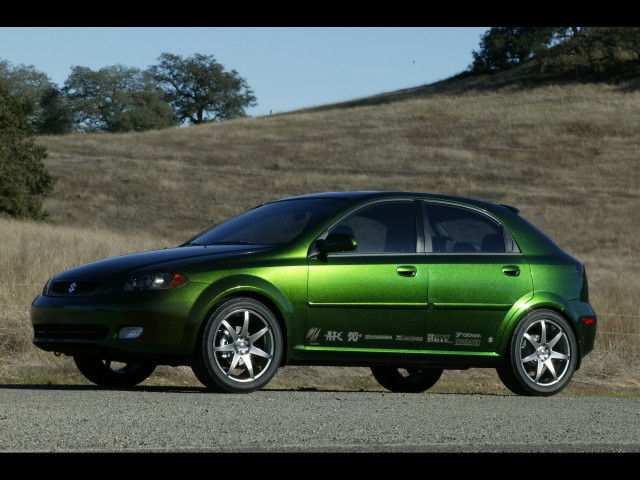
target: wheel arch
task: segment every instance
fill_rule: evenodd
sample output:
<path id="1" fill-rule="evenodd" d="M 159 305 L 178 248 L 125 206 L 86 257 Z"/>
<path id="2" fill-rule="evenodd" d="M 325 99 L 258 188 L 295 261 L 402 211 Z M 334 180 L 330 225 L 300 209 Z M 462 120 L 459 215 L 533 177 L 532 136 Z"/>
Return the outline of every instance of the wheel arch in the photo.
<path id="1" fill-rule="evenodd" d="M 283 345 L 283 353 L 281 361 L 281 366 L 286 364 L 288 356 L 288 345 L 289 345 L 287 324 L 280 308 L 273 299 L 261 291 L 255 290 L 244 290 L 240 289 L 231 292 L 227 295 L 219 299 L 219 301 L 214 305 L 209 313 L 210 314 L 224 302 L 236 298 L 249 298 L 261 303 L 272 312 L 276 319 L 281 330 Z M 201 323 L 200 331 L 204 330 Z"/>
<path id="2" fill-rule="evenodd" d="M 571 305 L 558 295 L 551 292 L 537 292 L 531 299 L 520 305 L 516 312 L 513 313 L 501 337 L 500 345 L 498 350 L 501 356 L 505 357 L 506 352 L 513 333 L 517 326 L 524 317 L 530 313 L 537 310 L 547 310 L 555 312 L 564 318 L 570 326 L 578 347 L 577 361 L 575 371 L 579 369 L 582 359 L 582 348 L 581 337 L 578 331 L 577 324 L 579 315 Z"/>
<path id="3" fill-rule="evenodd" d="M 260 278 L 247 275 L 239 275 L 234 277 L 228 277 L 222 282 L 213 284 L 202 293 L 196 302 L 198 306 L 192 311 L 193 315 L 188 323 L 190 332 L 188 336 L 192 351 L 203 333 L 207 318 L 225 302 L 237 298 L 249 298 L 260 302 L 273 313 L 281 330 L 283 345 L 282 365 L 286 364 L 289 357 L 290 331 L 289 324 L 294 314 L 293 308 L 286 296 L 274 285 Z"/>

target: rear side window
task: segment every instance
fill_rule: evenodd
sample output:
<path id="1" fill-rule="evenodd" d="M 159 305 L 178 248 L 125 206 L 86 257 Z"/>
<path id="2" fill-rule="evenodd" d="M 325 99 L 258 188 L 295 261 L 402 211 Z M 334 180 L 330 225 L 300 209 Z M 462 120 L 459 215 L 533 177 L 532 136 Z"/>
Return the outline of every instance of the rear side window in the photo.
<path id="1" fill-rule="evenodd" d="M 503 226 L 490 217 L 477 211 L 468 208 L 436 203 L 425 203 L 427 216 L 427 236 L 430 235 L 431 245 L 430 251 L 434 253 L 494 253 L 517 252 L 518 250 L 513 239 Z M 429 243 L 427 238 L 427 249 Z"/>

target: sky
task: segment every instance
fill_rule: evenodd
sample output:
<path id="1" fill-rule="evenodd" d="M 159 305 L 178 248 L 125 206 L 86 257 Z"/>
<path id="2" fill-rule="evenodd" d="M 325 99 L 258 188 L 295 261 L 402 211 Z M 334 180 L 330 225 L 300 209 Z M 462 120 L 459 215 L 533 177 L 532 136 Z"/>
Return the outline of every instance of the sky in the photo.
<path id="1" fill-rule="evenodd" d="M 95 71 L 118 64 L 143 70 L 159 63 L 159 55 L 169 53 L 187 58 L 197 54 L 211 56 L 228 71 L 236 70 L 256 95 L 258 106 L 246 109 L 248 115 L 261 116 L 355 99 L 430 84 L 450 77 L 466 70 L 472 61 L 472 52 L 479 49 L 481 36 L 491 27 L 132 27 L 0 27 L 0 59 L 10 62 L 14 66 L 30 66 L 46 75 L 61 88 L 74 66 L 87 67 Z"/>

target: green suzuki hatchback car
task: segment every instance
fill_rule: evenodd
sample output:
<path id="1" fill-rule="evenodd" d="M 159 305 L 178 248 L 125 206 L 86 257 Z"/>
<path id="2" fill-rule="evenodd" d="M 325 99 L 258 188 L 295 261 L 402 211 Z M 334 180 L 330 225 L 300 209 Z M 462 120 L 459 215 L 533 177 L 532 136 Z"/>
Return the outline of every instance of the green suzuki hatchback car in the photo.
<path id="1" fill-rule="evenodd" d="M 147 379 L 158 365 L 189 365 L 205 387 L 218 392 L 249 392 L 265 387 L 281 365 L 367 366 L 383 388 L 400 392 L 422 392 L 436 383 L 444 369 L 495 368 L 505 385 L 516 394 L 546 396 L 556 394 L 568 384 L 586 354 L 593 350 L 597 318 L 589 303 L 585 266 L 562 250 L 546 235 L 523 218 L 514 207 L 449 196 L 400 192 L 343 192 L 297 196 L 262 205 L 219 224 L 175 248 L 125 255 L 79 266 L 52 277 L 30 307 L 36 347 L 73 357 L 80 372 L 90 381 L 106 387 L 131 387 Z"/>

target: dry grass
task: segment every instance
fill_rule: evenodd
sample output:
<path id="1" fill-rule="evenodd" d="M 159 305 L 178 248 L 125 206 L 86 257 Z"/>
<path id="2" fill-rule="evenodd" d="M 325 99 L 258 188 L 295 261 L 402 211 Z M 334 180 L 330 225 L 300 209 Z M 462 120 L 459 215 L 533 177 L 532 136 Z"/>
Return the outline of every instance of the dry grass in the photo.
<path id="1" fill-rule="evenodd" d="M 640 93 L 602 84 L 543 87 L 525 90 L 509 89 L 452 95 L 436 94 L 394 103 L 303 112 L 137 134 L 70 135 L 38 138 L 48 151 L 47 168 L 59 178 L 55 192 L 44 203 L 51 216 L 50 224 L 35 224 L 10 220 L 0 220 L 3 253 L 0 264 L 6 274 L 0 282 L 0 328 L 4 333 L 0 353 L 11 364 L 13 358 L 43 362 L 29 347 L 28 304 L 50 276 L 69 266 L 110 255 L 177 244 L 212 224 L 261 202 L 292 195 L 332 190 L 394 190 L 425 191 L 466 196 L 519 206 L 521 213 L 551 235 L 562 247 L 587 265 L 593 305 L 600 317 L 596 350 L 576 376 L 577 382 L 615 377 L 631 385 L 640 382 L 640 313 L 636 303 L 639 287 L 637 236 L 640 226 L 638 181 L 640 177 Z"/>
<path id="2" fill-rule="evenodd" d="M 147 235 L 126 236 L 103 229 L 72 227 L 31 222 L 0 218 L 0 244 L 2 248 L 0 259 L 0 269 L 3 273 L 0 285 L 0 383 L 20 381 L 26 373 L 31 377 L 31 367 L 35 367 L 36 373 L 40 367 L 49 365 L 52 360 L 51 355 L 37 349 L 31 344 L 32 333 L 29 317 L 29 306 L 49 278 L 55 273 L 80 264 L 106 257 L 159 247 L 157 239 Z"/>

